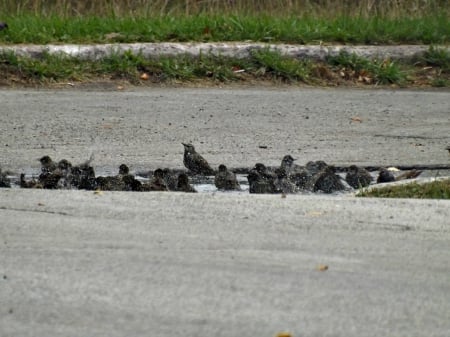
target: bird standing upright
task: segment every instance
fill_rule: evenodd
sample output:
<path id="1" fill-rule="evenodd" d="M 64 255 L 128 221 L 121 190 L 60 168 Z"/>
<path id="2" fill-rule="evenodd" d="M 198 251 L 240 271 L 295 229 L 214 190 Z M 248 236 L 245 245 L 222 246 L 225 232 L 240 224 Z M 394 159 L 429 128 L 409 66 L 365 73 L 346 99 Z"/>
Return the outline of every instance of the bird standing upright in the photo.
<path id="1" fill-rule="evenodd" d="M 192 144 L 188 144 L 182 143 L 184 147 L 184 155 L 183 162 L 186 168 L 195 174 L 209 175 L 213 175 L 214 171 L 207 162 L 201 155 L 196 152 L 194 147 Z"/>

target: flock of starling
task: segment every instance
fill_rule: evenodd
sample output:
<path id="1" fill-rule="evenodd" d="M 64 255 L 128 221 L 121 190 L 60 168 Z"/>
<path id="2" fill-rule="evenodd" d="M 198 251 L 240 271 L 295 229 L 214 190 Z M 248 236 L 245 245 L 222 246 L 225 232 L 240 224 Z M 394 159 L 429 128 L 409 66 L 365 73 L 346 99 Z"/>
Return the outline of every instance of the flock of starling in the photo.
<path id="1" fill-rule="evenodd" d="M 118 174 L 113 176 L 96 176 L 94 169 L 91 165 L 92 158 L 81 165 L 74 166 L 67 160 L 63 159 L 58 162 L 53 161 L 48 155 L 39 159 L 41 166 L 41 172 L 37 178 L 26 179 L 24 174 L 20 175 L 19 185 L 23 188 L 65 189 L 77 189 L 111 191 L 164 191 L 197 192 L 190 183 L 188 174 L 184 172 L 178 173 L 166 168 L 153 171 L 148 182 L 142 182 L 130 173 L 128 166 L 124 164 L 120 165 Z M 305 191 L 330 193 L 370 186 L 374 178 L 366 169 L 352 165 L 346 171 L 345 179 L 338 175 L 334 166 L 327 164 L 323 161 L 312 161 L 303 166 L 295 164 L 295 160 L 290 154 L 283 157 L 279 168 L 267 167 L 261 163 L 257 163 L 248 173 L 249 193 L 263 193 L 267 194 L 280 193 L 284 194 Z M 234 173 L 221 163 L 216 172 L 201 155 L 197 153 L 193 145 L 182 143 L 184 150 L 183 162 L 190 176 L 214 176 L 214 183 L 217 189 L 227 191 L 233 190 L 240 191 L 241 187 Z M 382 169 L 378 176 L 377 183 L 390 182 L 398 180 L 390 170 Z M 7 174 L 0 169 L 0 187 L 12 187 Z M 420 171 L 408 172 L 407 178 L 412 178 L 419 175 Z"/>

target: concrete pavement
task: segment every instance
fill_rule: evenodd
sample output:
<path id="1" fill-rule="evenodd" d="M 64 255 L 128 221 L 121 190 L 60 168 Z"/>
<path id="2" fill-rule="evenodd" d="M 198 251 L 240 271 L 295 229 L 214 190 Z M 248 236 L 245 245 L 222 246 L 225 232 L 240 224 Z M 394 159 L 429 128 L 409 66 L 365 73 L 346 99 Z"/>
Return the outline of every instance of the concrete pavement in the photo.
<path id="1" fill-rule="evenodd" d="M 158 192 L 152 193 L 64 191 L 1 189 L 0 194 L 1 236 L 0 249 L 0 336 L 272 336 L 281 331 L 290 331 L 293 336 L 448 336 L 450 332 L 450 264 L 450 205 L 450 201 L 362 199 L 352 197 L 255 195 L 221 193 L 192 195 Z"/>

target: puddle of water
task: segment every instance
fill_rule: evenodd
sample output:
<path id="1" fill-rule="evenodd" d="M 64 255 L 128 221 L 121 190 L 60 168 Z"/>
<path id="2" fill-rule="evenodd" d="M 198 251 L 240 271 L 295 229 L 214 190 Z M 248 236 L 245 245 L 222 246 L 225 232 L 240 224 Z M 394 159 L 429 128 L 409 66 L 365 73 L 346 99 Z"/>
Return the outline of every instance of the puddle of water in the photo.
<path id="1" fill-rule="evenodd" d="M 189 178 L 190 182 L 199 193 L 210 193 L 219 192 L 219 191 L 214 184 L 214 176 L 194 176 Z M 423 170 L 419 177 L 425 180 L 428 178 L 450 177 L 450 170 L 443 169 L 441 170 Z M 240 191 L 220 191 L 222 193 L 248 193 L 249 189 L 249 186 L 247 178 L 247 174 L 237 174 L 236 176 L 242 190 Z M 36 169 L 31 169 L 29 168 L 22 171 L 25 175 L 25 180 L 38 179 L 39 173 Z M 117 174 L 117 168 L 102 168 L 96 176 L 111 176 Z M 20 188 L 19 176 L 11 175 L 7 177 L 10 179 L 12 188 Z M 135 178 L 144 184 L 149 181 L 149 176 L 136 175 Z M 370 186 L 374 186 L 378 177 L 379 171 L 369 172 L 374 179 Z M 406 171 L 393 172 L 395 176 L 399 176 Z M 345 173 L 338 173 L 343 179 L 345 185 Z M 306 191 L 304 192 L 299 192 L 299 194 L 315 194 L 311 192 Z M 334 194 L 349 193 L 347 191 Z M 355 191 L 350 188 L 349 191 Z"/>

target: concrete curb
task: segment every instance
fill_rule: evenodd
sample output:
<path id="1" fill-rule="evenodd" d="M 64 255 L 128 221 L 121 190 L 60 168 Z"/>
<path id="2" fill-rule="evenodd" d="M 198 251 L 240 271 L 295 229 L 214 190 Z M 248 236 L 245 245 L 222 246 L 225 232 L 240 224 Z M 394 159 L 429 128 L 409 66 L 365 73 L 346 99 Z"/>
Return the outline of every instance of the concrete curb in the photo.
<path id="1" fill-rule="evenodd" d="M 40 58 L 45 53 L 66 55 L 88 60 L 98 60 L 114 53 L 122 54 L 129 51 L 135 54 L 141 53 L 145 57 L 187 55 L 194 56 L 205 54 L 219 55 L 231 57 L 244 58 L 249 57 L 254 50 L 268 48 L 280 51 L 282 54 L 301 59 L 325 60 L 328 56 L 336 56 L 342 51 L 355 54 L 370 59 L 388 59 L 407 61 L 418 59 L 430 48 L 426 45 L 377 46 L 349 46 L 339 45 L 335 46 L 317 45 L 298 45 L 236 42 L 216 43 L 165 43 L 142 43 L 120 44 L 82 45 L 75 44 L 57 45 L 24 45 L 0 46 L 0 53 L 13 52 L 18 55 L 34 58 Z M 438 46 L 444 48 L 450 51 L 450 46 Z"/>

